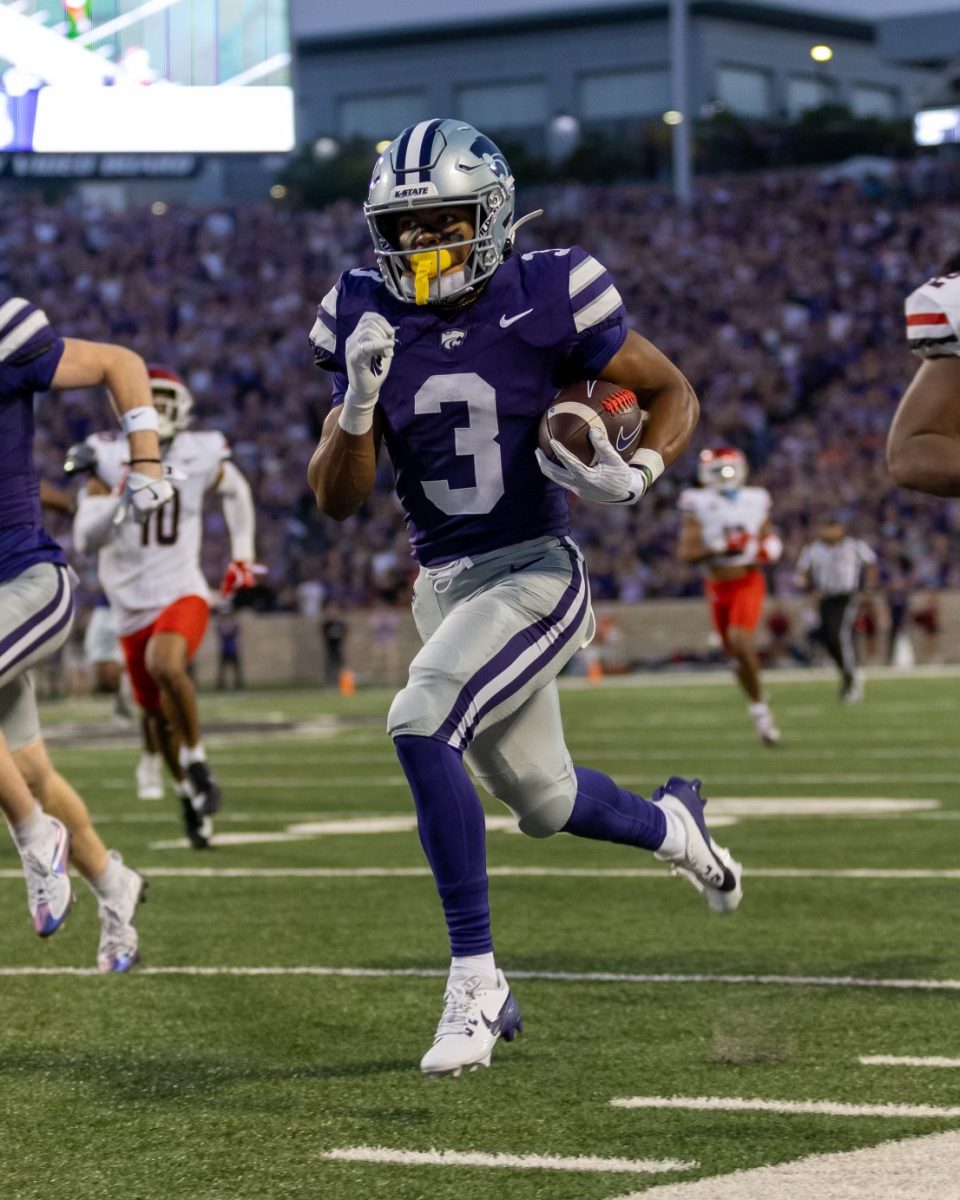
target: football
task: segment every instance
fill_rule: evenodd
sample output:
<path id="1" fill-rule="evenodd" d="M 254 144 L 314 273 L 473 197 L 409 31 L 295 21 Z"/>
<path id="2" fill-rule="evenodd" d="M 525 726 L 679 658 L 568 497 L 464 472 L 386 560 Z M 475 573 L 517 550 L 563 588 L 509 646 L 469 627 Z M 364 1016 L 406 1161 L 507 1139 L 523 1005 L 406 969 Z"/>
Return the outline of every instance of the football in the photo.
<path id="1" fill-rule="evenodd" d="M 621 385 L 599 380 L 584 380 L 566 387 L 557 394 L 543 415 L 539 429 L 539 445 L 546 456 L 555 462 L 549 440 L 556 439 L 583 463 L 593 466 L 596 456 L 588 435 L 591 427 L 604 429 L 611 444 L 625 461 L 629 461 L 638 446 L 647 415 L 639 406 L 635 393 Z"/>

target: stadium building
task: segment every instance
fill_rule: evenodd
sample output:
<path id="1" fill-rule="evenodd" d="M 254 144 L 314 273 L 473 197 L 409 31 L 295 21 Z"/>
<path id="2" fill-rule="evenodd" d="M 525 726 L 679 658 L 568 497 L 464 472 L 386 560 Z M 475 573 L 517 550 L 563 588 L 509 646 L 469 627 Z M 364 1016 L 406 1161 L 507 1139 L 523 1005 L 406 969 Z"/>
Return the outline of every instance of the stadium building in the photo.
<path id="1" fill-rule="evenodd" d="M 533 140 L 542 137 L 557 117 L 574 118 L 586 128 L 654 121 L 677 104 L 671 91 L 669 5 L 616 0 L 593 4 L 521 0 L 483 5 L 484 14 L 424 0 L 404 7 L 404 17 L 392 19 L 376 6 L 293 4 L 293 34 L 298 50 L 299 138 L 381 138 L 412 122 L 440 113 L 464 117 L 481 127 Z M 827 103 L 840 103 L 860 117 L 906 117 L 929 101 L 953 45 L 960 53 L 960 16 L 913 17 L 906 23 L 915 53 L 904 53 L 899 20 L 889 35 L 882 19 L 806 11 L 801 4 L 756 4 L 725 0 L 691 0 L 689 7 L 689 110 L 696 115 L 724 110 L 747 119 L 788 119 Z M 813 46 L 829 47 L 818 52 L 825 62 L 810 56 Z M 875 5 L 855 6 L 866 14 Z M 838 4 L 838 13 L 857 9 Z"/>

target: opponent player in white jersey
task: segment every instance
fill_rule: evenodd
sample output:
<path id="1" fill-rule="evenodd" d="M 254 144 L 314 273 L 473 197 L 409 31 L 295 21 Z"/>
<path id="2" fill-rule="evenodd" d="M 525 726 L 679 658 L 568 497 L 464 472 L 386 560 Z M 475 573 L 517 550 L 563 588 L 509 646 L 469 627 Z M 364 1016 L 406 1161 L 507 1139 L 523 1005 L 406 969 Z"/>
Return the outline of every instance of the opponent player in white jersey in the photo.
<path id="1" fill-rule="evenodd" d="M 731 660 L 737 679 L 749 699 L 749 709 L 758 735 L 765 745 L 775 745 L 781 736 L 763 692 L 755 637 L 766 593 L 766 583 L 760 565 L 778 561 L 783 546 L 770 524 L 771 497 L 765 488 L 743 486 L 748 472 L 745 456 L 735 448 L 723 447 L 701 452 L 698 469 L 699 489 L 686 489 L 680 496 L 680 508 L 683 515 L 678 554 L 683 562 L 704 564 L 707 571 L 706 594 L 709 601 L 713 624 Z"/>
<path id="2" fill-rule="evenodd" d="M 887 463 L 894 480 L 902 486 L 940 496 L 960 497 L 960 252 L 945 262 L 939 274 L 915 290 L 905 302 L 908 347 L 923 360 L 897 409 L 887 440 Z"/>
<path id="3" fill-rule="evenodd" d="M 137 525 L 118 517 L 120 488 L 128 468 L 126 448 L 113 432 L 96 433 L 86 440 L 94 458 L 93 474 L 80 501 L 74 526 L 75 543 L 80 553 L 98 552 L 98 577 L 113 609 L 134 692 L 171 772 L 182 807 L 187 835 L 194 848 L 207 847 L 212 830 L 211 816 L 220 807 L 221 792 L 211 773 L 200 734 L 196 690 L 187 669 L 204 636 L 209 617 L 209 588 L 200 566 L 203 505 L 211 489 L 221 497 L 233 555 L 221 588 L 223 597 L 254 583 L 254 507 L 249 485 L 231 460 L 226 439 L 217 431 L 187 431 L 194 400 L 182 380 L 166 367 L 150 366 L 150 384 L 160 423 L 161 458 L 175 483 L 174 499 L 148 523 Z"/>

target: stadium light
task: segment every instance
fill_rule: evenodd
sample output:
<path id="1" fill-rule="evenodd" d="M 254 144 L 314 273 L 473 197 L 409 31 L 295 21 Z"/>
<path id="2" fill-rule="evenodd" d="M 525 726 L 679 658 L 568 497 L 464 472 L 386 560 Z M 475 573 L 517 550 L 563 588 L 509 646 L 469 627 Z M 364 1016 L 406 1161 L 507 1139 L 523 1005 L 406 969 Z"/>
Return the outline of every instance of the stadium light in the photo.
<path id="1" fill-rule="evenodd" d="M 150 209 L 151 213 L 156 216 L 162 216 L 168 211 L 168 207 L 166 203 L 162 201 L 156 201 L 151 204 Z"/>
<path id="2" fill-rule="evenodd" d="M 270 187 L 269 192 L 270 197 L 275 200 L 282 200 L 287 197 L 288 191 L 286 187 L 282 184 L 275 184 Z"/>
<path id="3" fill-rule="evenodd" d="M 812 59 L 819 63 L 825 63 L 830 61 L 833 57 L 833 50 L 829 45 L 823 44 L 816 44 L 810 48 L 809 54 Z"/>
<path id="4" fill-rule="evenodd" d="M 340 144 L 335 138 L 327 136 L 321 136 L 314 141 L 312 149 L 313 157 L 318 161 L 328 161 L 336 157 L 340 151 Z"/>
<path id="5" fill-rule="evenodd" d="M 576 148 L 579 143 L 581 134 L 581 127 L 578 118 L 570 114 L 560 113 L 551 117 L 547 124 L 546 131 L 546 144 L 549 160 L 556 164 L 569 156 Z"/>
<path id="6" fill-rule="evenodd" d="M 680 125 L 683 121 L 683 114 L 676 110 L 672 109 L 664 112 L 662 116 L 662 120 L 666 125 L 671 126 Z"/>
<path id="7" fill-rule="evenodd" d="M 381 154 L 388 148 L 391 143 L 390 139 L 382 139 L 376 143 L 375 148 L 377 154 Z"/>

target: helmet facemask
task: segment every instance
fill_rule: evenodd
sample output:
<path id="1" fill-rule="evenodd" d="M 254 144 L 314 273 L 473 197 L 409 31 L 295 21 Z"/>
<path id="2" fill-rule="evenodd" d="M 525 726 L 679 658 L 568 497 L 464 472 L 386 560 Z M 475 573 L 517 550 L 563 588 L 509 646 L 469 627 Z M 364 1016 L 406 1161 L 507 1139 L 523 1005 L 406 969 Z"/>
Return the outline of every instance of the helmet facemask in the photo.
<path id="1" fill-rule="evenodd" d="M 364 210 L 381 273 L 388 290 L 399 300 L 421 304 L 446 303 L 471 292 L 490 278 L 510 252 L 514 202 L 513 179 L 506 161 L 493 142 L 467 124 L 451 120 L 424 122 L 403 132 L 377 160 Z M 460 207 L 470 212 L 473 238 L 419 249 L 398 249 L 394 229 L 397 217 L 415 210 Z M 462 264 L 453 268 L 443 263 L 443 252 L 466 246 L 470 250 Z M 422 255 L 419 285 L 409 262 L 412 254 Z"/>

